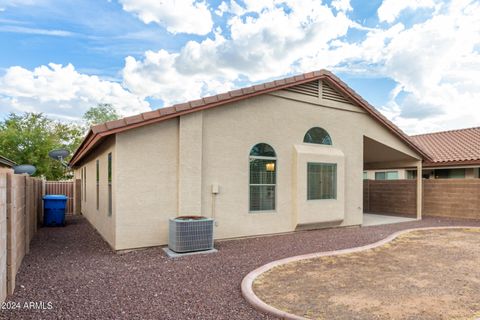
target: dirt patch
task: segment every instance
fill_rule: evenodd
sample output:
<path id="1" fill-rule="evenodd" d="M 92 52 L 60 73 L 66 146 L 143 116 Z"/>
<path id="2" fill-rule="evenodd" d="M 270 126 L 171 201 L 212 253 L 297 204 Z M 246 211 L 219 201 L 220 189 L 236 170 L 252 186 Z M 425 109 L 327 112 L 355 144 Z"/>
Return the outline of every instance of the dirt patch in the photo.
<path id="1" fill-rule="evenodd" d="M 308 318 L 325 319 L 474 319 L 480 318 L 480 229 L 445 229 L 441 230 L 415 231 L 404 235 L 381 247 L 361 252 L 337 256 L 323 257 L 295 262 L 274 268 L 259 276 L 254 282 L 253 289 L 256 295 L 265 302 L 281 310 Z"/>

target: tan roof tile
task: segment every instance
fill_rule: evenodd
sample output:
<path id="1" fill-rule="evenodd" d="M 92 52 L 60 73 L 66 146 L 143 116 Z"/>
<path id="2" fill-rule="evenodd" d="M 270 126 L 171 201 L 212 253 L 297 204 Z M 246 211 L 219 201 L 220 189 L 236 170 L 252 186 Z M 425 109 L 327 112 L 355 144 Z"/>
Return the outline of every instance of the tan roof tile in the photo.
<path id="1" fill-rule="evenodd" d="M 136 115 L 124 118 L 127 125 L 138 123 L 144 121 L 143 115 L 139 114 L 137 115 Z"/>
<path id="2" fill-rule="evenodd" d="M 217 94 L 218 100 L 225 100 L 231 98 L 230 93 L 228 92 L 227 93 L 223 93 L 218 95 Z"/>
<path id="3" fill-rule="evenodd" d="M 229 92 L 232 98 L 233 97 L 237 97 L 242 95 L 243 94 L 242 89 L 236 89 L 238 90 L 234 90 Z"/>
<path id="4" fill-rule="evenodd" d="M 190 100 L 190 105 L 192 108 L 199 107 L 205 105 L 205 103 L 203 99 L 199 99 L 191 101 Z"/>
<path id="5" fill-rule="evenodd" d="M 252 87 L 247 87 L 242 89 L 243 94 L 249 94 L 255 92 L 254 88 Z"/>
<path id="6" fill-rule="evenodd" d="M 172 106 L 173 110 L 176 112 L 178 112 L 186 110 L 190 108 L 191 108 L 190 103 L 186 102 L 188 103 L 175 104 L 177 105 Z"/>
<path id="7" fill-rule="evenodd" d="M 265 87 L 266 89 L 275 87 L 275 81 L 273 81 L 265 83 Z"/>
<path id="8" fill-rule="evenodd" d="M 219 99 L 220 98 L 217 95 L 213 96 L 205 97 L 204 100 L 205 104 L 213 103 L 218 101 Z"/>
<path id="9" fill-rule="evenodd" d="M 443 163 L 469 161 L 473 161 L 480 160 L 480 127 L 472 128 L 424 134 L 411 136 L 410 139 L 429 155 L 432 163 Z"/>
<path id="10" fill-rule="evenodd" d="M 108 129 L 105 124 L 106 123 L 101 123 L 103 124 L 99 124 L 91 127 L 92 132 L 95 133 L 104 132 L 102 131 L 107 131 Z"/>
<path id="11" fill-rule="evenodd" d="M 160 117 L 161 116 L 172 114 L 176 112 L 175 106 L 171 106 L 173 107 L 167 107 L 158 109 L 158 112 L 160 113 Z"/>
<path id="12" fill-rule="evenodd" d="M 145 120 L 149 120 L 151 119 L 158 118 L 160 115 L 159 110 L 153 110 L 155 111 L 151 111 L 142 113 L 142 117 L 143 116 Z"/>
<path id="13" fill-rule="evenodd" d="M 126 125 L 125 119 L 123 118 L 121 119 L 115 120 L 107 122 L 105 124 L 109 131 L 110 130 L 116 129 L 122 127 Z"/>
<path id="14" fill-rule="evenodd" d="M 265 88 L 265 84 L 258 84 L 256 85 L 252 88 L 256 91 L 264 90 Z"/>

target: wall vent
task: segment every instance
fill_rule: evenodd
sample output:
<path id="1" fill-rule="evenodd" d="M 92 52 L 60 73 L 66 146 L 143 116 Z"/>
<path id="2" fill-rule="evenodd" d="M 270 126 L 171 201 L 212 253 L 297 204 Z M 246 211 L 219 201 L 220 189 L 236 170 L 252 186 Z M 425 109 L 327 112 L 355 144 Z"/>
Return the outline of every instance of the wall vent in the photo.
<path id="1" fill-rule="evenodd" d="M 340 93 L 336 90 L 331 87 L 326 81 L 322 81 L 322 99 L 340 102 L 348 104 L 353 104 L 352 101 L 347 98 Z"/>
<path id="2" fill-rule="evenodd" d="M 312 96 L 318 98 L 319 96 L 319 81 L 317 80 L 305 83 L 288 88 L 284 89 L 287 91 L 293 92 L 306 95 Z"/>

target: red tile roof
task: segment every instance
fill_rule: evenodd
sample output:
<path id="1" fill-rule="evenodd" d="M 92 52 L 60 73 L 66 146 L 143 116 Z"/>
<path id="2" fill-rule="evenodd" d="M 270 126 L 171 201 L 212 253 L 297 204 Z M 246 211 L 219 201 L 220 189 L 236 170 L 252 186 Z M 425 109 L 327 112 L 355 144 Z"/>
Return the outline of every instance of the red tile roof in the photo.
<path id="1" fill-rule="evenodd" d="M 440 132 L 410 136 L 411 140 L 416 144 L 430 156 L 431 160 L 424 163 L 425 166 L 467 165 L 480 164 L 480 127 L 472 128 Z"/>
<path id="2" fill-rule="evenodd" d="M 73 167 L 79 163 L 83 157 L 87 154 L 107 136 L 142 126 L 162 121 L 190 113 L 224 105 L 233 102 L 250 98 L 259 95 L 317 80 L 323 79 L 356 104 L 364 109 L 384 126 L 396 135 L 414 150 L 424 157 L 428 158 L 428 156 L 410 140 L 408 136 L 373 107 L 352 89 L 332 73 L 326 70 L 320 70 L 286 78 L 235 90 L 213 96 L 175 105 L 112 121 L 97 125 L 92 127 L 70 161 L 69 165 Z"/>

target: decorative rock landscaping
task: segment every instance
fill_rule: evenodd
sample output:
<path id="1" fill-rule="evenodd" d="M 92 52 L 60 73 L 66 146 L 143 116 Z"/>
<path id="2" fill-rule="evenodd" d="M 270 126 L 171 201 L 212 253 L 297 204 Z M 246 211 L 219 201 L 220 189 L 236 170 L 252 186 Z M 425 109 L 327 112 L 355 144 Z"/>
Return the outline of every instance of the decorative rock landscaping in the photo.
<path id="1" fill-rule="evenodd" d="M 361 246 L 378 241 L 399 230 L 418 227 L 453 225 L 480 225 L 480 221 L 435 219 L 363 228 L 342 228 L 301 232 L 282 235 L 216 242 L 217 253 L 186 256 L 179 259 L 168 258 L 162 248 L 152 248 L 121 254 L 115 254 L 84 218 L 70 218 L 65 228 L 40 228 L 32 241 L 30 253 L 26 255 L 18 275 L 15 293 L 6 300 L 11 303 L 38 302 L 52 302 L 52 308 L 32 309 L 0 310 L 0 319 L 195 319 L 272 319 L 276 317 L 258 312 L 243 298 L 240 286 L 243 278 L 253 270 L 272 261 L 297 255 Z"/>

